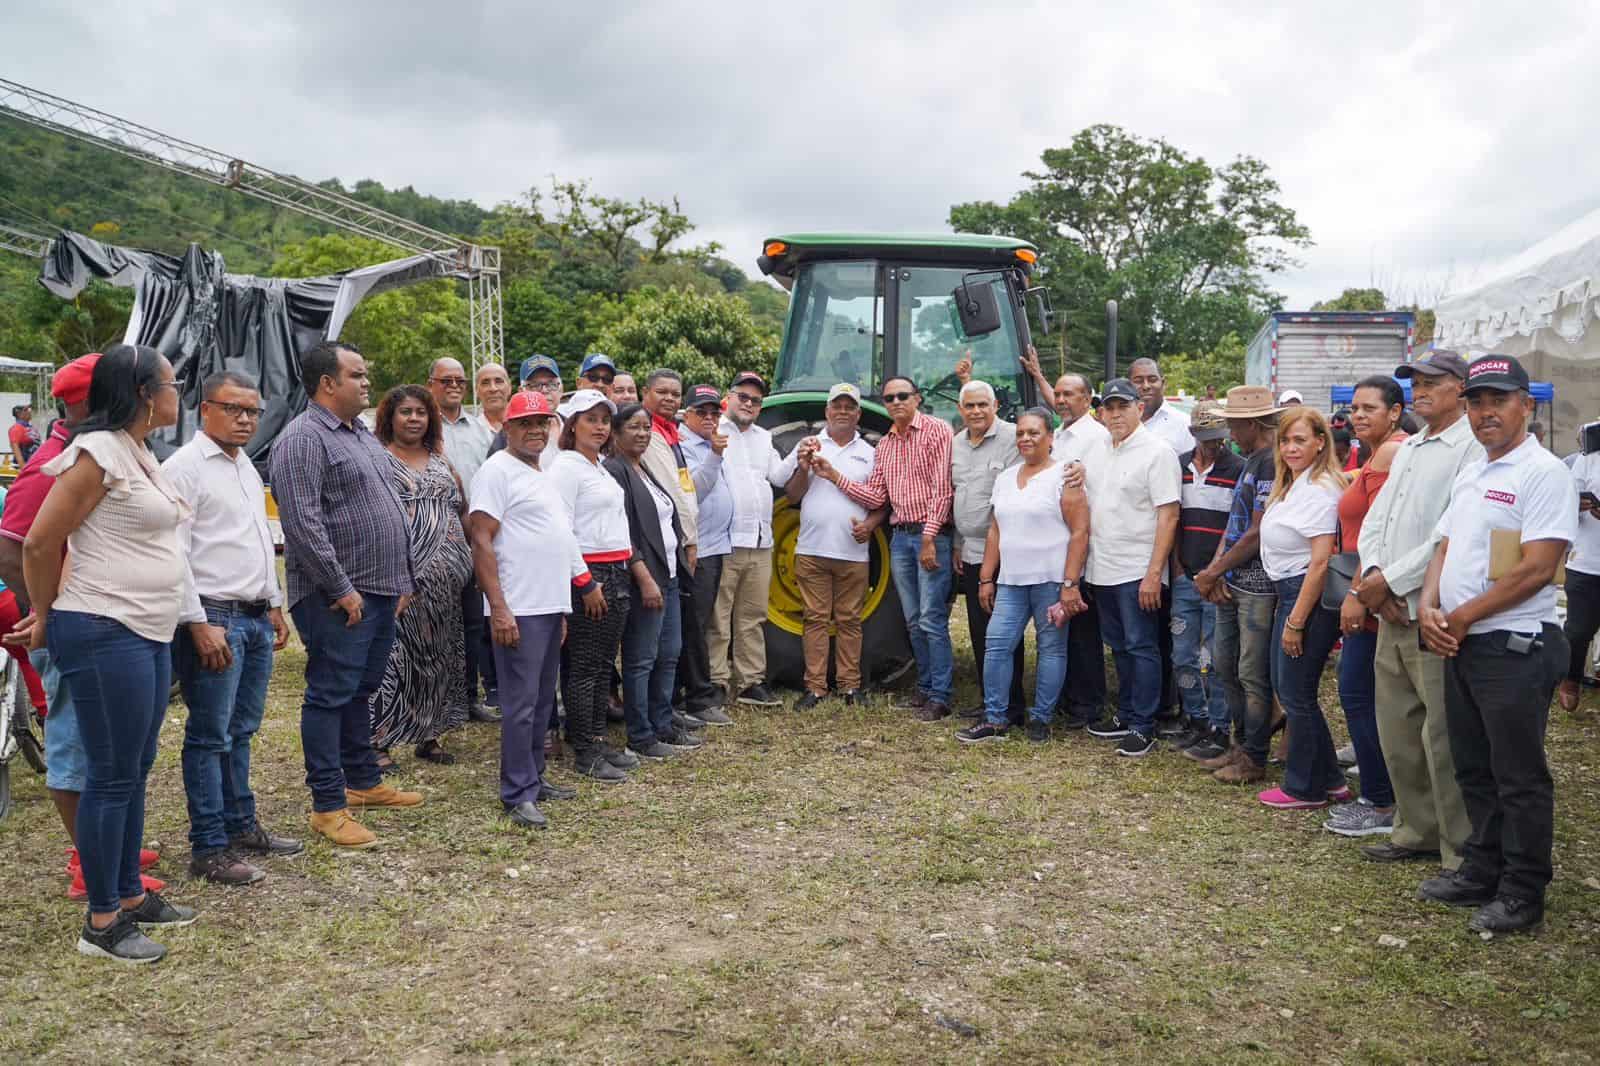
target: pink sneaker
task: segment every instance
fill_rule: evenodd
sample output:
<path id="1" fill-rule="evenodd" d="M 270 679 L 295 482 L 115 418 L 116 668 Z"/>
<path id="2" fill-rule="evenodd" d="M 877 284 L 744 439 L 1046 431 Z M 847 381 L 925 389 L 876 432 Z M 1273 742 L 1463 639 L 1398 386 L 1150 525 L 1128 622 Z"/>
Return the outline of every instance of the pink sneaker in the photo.
<path id="1" fill-rule="evenodd" d="M 1327 798 L 1330 803 L 1348 803 L 1354 799 L 1354 794 L 1348 786 L 1342 786 L 1327 793 Z"/>
<path id="2" fill-rule="evenodd" d="M 1258 793 L 1258 800 L 1263 804 L 1274 809 L 1289 810 L 1307 810 L 1318 809 L 1328 806 L 1328 800 L 1311 801 L 1296 799 L 1280 788 L 1275 788 Z"/>

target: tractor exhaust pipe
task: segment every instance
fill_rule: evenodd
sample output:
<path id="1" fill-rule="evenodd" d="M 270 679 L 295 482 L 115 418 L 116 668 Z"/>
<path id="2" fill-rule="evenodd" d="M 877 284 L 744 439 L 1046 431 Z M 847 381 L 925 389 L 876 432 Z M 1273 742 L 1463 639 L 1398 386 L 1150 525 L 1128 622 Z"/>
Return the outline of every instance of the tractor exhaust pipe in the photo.
<path id="1" fill-rule="evenodd" d="M 1106 313 L 1107 335 L 1104 368 L 1104 380 L 1109 381 L 1117 376 L 1116 360 L 1118 323 L 1118 303 L 1114 298 L 1106 301 Z"/>

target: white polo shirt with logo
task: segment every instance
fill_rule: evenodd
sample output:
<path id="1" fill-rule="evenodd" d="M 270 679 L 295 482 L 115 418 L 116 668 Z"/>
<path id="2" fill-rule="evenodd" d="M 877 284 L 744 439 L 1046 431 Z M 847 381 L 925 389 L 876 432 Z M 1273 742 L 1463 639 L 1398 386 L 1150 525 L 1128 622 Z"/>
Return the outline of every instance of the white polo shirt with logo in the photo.
<path id="1" fill-rule="evenodd" d="M 1177 455 L 1166 441 L 1141 424 L 1119 445 L 1108 446 L 1102 458 L 1102 474 L 1088 477 L 1086 484 L 1090 505 L 1091 544 L 1085 578 L 1092 585 L 1115 585 L 1142 580 L 1151 564 L 1158 525 L 1157 508 L 1181 502 L 1181 472 Z M 1167 582 L 1167 566 L 1161 565 L 1162 582 Z"/>
<path id="2" fill-rule="evenodd" d="M 1556 539 L 1570 545 L 1577 536 L 1577 503 L 1575 483 L 1566 465 L 1528 435 L 1521 444 L 1498 460 L 1481 459 L 1466 466 L 1456 480 L 1450 503 L 1436 530 L 1449 541 L 1440 581 L 1441 607 L 1447 614 L 1489 589 L 1490 536 L 1493 530 L 1520 530 L 1520 543 Z M 1556 622 L 1556 587 L 1548 584 L 1522 602 L 1472 624 L 1470 634 L 1502 631 L 1537 633 L 1545 623 Z"/>
<path id="3" fill-rule="evenodd" d="M 801 504 L 800 528 L 796 544 L 796 554 L 852 562 L 868 562 L 870 545 L 853 540 L 851 520 L 863 521 L 869 512 L 847 496 L 828 480 L 812 476 Z M 824 432 L 817 437 L 820 444 L 818 453 L 852 482 L 863 484 L 868 480 L 875 462 L 875 449 L 859 433 L 845 445 L 838 445 Z M 793 475 L 798 459 L 798 446 L 785 457 L 777 473 L 784 483 Z"/>

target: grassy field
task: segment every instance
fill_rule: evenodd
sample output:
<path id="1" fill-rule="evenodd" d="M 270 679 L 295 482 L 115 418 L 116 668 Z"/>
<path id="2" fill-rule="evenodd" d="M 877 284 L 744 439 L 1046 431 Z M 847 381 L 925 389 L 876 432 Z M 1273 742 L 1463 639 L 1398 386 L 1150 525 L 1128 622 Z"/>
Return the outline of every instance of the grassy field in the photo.
<path id="1" fill-rule="evenodd" d="M 1600 1060 L 1600 707 L 1591 691 L 1578 717 L 1554 711 L 1549 745 L 1558 783 L 1557 874 L 1541 936 L 1484 941 L 1466 931 L 1467 914 L 1415 901 L 1414 885 L 1432 869 L 1361 862 L 1356 843 L 1320 830 L 1321 815 L 1268 812 L 1246 791 L 1218 786 L 1172 751 L 1130 765 L 1086 735 L 964 748 L 949 723 L 921 726 L 880 699 L 865 707 L 741 713 L 702 750 L 611 788 L 582 782 L 578 800 L 548 806 L 553 828 L 530 837 L 496 818 L 497 728 L 472 725 L 448 741 L 460 762 L 444 768 L 406 760 L 399 781 L 427 794 L 425 807 L 368 815 L 382 847 L 344 855 L 319 842 L 298 858 L 271 862 L 268 881 L 233 891 L 186 880 L 186 822 L 178 763 L 184 707 L 170 709 L 150 790 L 148 837 L 161 845 L 170 898 L 202 909 L 197 925 L 161 936 L 172 952 L 157 968 L 123 968 L 82 958 L 72 950 L 83 908 L 64 899 L 62 836 L 39 779 L 17 763 L 19 809 L 0 829 L 0 1062 L 112 1063 L 775 1062 L 1579 1063 Z M 303 835 L 307 807 L 296 731 L 301 655 L 292 648 L 280 661 L 254 772 L 264 822 Z"/>

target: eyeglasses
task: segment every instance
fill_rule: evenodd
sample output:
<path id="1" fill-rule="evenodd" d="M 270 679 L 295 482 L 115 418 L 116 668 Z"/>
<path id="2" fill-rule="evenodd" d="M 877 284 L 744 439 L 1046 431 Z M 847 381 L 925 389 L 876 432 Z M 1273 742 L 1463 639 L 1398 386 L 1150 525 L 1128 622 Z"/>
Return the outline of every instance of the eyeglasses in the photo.
<path id="1" fill-rule="evenodd" d="M 251 407 L 230 403 L 213 404 L 219 408 L 228 417 L 235 420 L 243 419 L 249 421 L 259 420 L 263 411 L 258 407 Z"/>
<path id="2" fill-rule="evenodd" d="M 538 381 L 530 380 L 524 383 L 527 386 L 542 391 L 561 391 L 561 383 L 559 379 L 548 379 L 550 380 Z"/>
<path id="3" fill-rule="evenodd" d="M 428 379 L 432 382 L 440 384 L 446 387 L 455 387 L 464 388 L 467 384 L 467 379 L 464 377 L 435 377 Z"/>
<path id="4" fill-rule="evenodd" d="M 176 378 L 172 381 L 168 382 L 155 382 L 151 384 L 150 388 L 164 388 L 168 387 L 172 388 L 176 391 L 181 392 L 186 383 L 186 378 Z"/>
<path id="5" fill-rule="evenodd" d="M 908 402 L 916 393 L 908 391 L 903 391 L 894 393 L 885 393 L 880 397 L 884 403 L 903 402 Z"/>
<path id="6" fill-rule="evenodd" d="M 763 398 L 759 394 L 755 394 L 735 391 L 730 394 L 730 398 L 735 401 L 743 403 L 759 405 L 763 402 Z"/>

